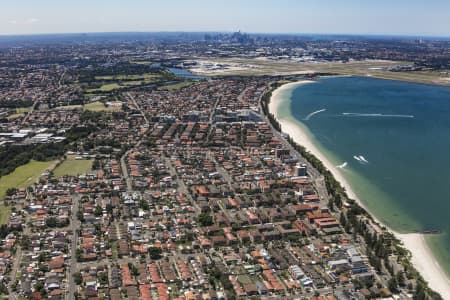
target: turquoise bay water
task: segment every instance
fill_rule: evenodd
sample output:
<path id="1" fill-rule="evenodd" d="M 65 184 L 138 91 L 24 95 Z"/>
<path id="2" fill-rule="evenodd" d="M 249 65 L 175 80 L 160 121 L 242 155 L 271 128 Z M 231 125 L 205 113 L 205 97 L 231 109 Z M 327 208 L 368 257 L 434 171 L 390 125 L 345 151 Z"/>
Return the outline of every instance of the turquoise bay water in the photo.
<path id="1" fill-rule="evenodd" d="M 450 88 L 369 78 L 351 77 L 323 78 L 317 82 L 296 87 L 284 92 L 285 104 L 281 105 L 278 112 L 280 117 L 291 119 L 306 128 L 315 144 L 336 166 L 346 163 L 341 171 L 365 206 L 379 219 L 393 229 L 402 232 L 411 232 L 417 230 L 441 230 L 442 234 L 428 238 L 429 245 L 446 271 L 450 274 L 450 172 Z"/>

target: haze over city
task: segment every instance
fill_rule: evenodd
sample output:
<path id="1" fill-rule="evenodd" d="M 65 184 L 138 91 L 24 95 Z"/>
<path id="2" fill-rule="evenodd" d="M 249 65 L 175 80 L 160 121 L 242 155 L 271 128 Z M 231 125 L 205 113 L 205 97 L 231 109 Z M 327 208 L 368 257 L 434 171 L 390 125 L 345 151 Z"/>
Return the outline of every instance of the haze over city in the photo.
<path id="1" fill-rule="evenodd" d="M 0 15 L 0 34 L 9 35 L 55 33 L 108 32 L 155 31 L 224 31 L 229 32 L 240 30 L 247 32 L 280 33 L 359 34 L 375 34 L 429 36 L 450 36 L 450 2 L 443 0 L 420 1 L 416 0 L 408 1 L 404 0 L 394 1 L 359 1 L 355 0 L 329 1 L 322 0 L 314 1 L 273 0 L 261 1 L 251 0 L 241 1 L 237 0 L 223 1 L 196 0 L 188 1 L 177 0 L 159 1 L 130 0 L 132 1 L 104 0 L 93 1 L 20 0 L 16 1 L 2 1 Z"/>

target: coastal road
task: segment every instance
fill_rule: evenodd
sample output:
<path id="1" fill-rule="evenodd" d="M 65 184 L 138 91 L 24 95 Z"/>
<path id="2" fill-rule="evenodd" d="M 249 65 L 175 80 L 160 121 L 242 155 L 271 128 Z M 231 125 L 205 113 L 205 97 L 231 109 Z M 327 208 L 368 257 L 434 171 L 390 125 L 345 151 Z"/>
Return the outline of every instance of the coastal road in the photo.
<path id="1" fill-rule="evenodd" d="M 330 197 L 327 190 L 324 176 L 317 171 L 305 158 L 301 156 L 299 152 L 288 142 L 285 134 L 281 133 L 275 129 L 270 121 L 264 113 L 262 113 L 261 100 L 263 92 L 259 100 L 260 106 L 260 113 L 264 120 L 270 127 L 274 136 L 282 143 L 283 147 L 289 150 L 291 155 L 295 158 L 301 163 L 307 164 L 307 171 L 309 175 L 312 180 L 320 199 L 323 204 L 327 204 Z"/>

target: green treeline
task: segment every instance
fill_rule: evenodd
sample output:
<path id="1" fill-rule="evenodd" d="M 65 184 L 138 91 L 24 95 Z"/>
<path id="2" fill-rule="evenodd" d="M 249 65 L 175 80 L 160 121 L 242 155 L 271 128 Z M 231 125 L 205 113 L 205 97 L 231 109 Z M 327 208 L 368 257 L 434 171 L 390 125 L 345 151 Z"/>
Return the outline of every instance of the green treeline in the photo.
<path id="1" fill-rule="evenodd" d="M 52 142 L 52 143 L 24 145 L 7 145 L 0 148 L 0 176 L 6 175 L 14 171 L 18 167 L 27 163 L 31 160 L 42 161 L 49 161 L 62 156 L 67 151 L 71 144 L 82 138 L 87 137 L 90 133 L 95 131 L 95 126 L 85 126 L 81 127 L 73 127 L 65 133 L 66 140 L 56 143 Z"/>

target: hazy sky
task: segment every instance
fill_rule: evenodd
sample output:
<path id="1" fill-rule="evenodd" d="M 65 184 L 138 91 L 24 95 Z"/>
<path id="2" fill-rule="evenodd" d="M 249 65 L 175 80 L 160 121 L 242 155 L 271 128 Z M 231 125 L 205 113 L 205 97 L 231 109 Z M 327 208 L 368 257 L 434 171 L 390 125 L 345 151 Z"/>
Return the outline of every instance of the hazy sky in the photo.
<path id="1" fill-rule="evenodd" d="M 0 34 L 59 33 L 138 31 L 235 31 L 277 33 L 329 33 L 415 35 L 450 36 L 450 0 L 275 0 L 102 0 L 0 0 Z"/>

